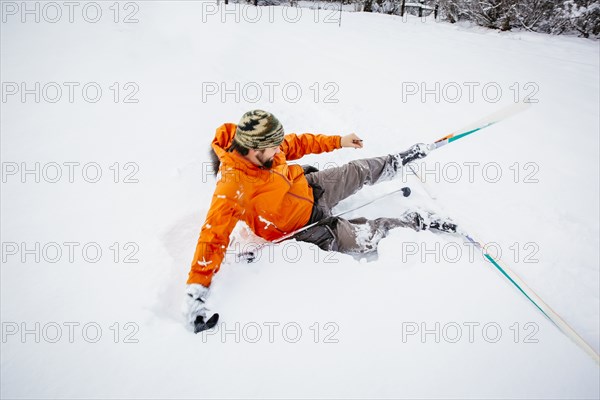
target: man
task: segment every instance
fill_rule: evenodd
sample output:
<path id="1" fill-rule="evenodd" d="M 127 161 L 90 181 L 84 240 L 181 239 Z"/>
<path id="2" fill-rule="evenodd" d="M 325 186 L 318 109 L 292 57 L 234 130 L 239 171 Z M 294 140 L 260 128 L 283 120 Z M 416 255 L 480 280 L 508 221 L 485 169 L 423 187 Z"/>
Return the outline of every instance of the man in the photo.
<path id="1" fill-rule="evenodd" d="M 370 185 L 393 178 L 403 165 L 427 155 L 427 147 L 422 144 L 414 145 L 406 152 L 368 159 L 356 160 L 342 166 L 321 171 L 296 165 L 288 165 L 287 161 L 296 160 L 305 155 L 332 151 L 343 147 L 362 148 L 362 140 L 355 134 L 340 136 L 284 134 L 282 124 L 271 114 L 260 109 L 244 113 L 239 124 L 225 124 L 218 128 L 211 146 L 220 164 L 218 179 L 210 208 L 200 234 L 188 279 L 184 309 L 186 324 L 196 332 L 209 328 L 217 322 L 217 313 L 207 322 L 207 311 L 204 304 L 213 275 L 218 271 L 229 243 L 229 237 L 237 222 L 244 221 L 257 236 L 272 241 L 310 224 L 317 224 L 293 236 L 297 240 L 313 243 L 325 250 L 353 254 L 375 253 L 380 239 L 386 236 L 389 230 L 396 227 L 409 227 L 416 230 L 433 229 L 456 233 L 456 225 L 416 211 L 407 211 L 396 218 L 380 218 L 373 220 L 362 218 L 350 220 L 332 216 L 332 209 L 342 200 L 355 193 L 365 184 Z"/>

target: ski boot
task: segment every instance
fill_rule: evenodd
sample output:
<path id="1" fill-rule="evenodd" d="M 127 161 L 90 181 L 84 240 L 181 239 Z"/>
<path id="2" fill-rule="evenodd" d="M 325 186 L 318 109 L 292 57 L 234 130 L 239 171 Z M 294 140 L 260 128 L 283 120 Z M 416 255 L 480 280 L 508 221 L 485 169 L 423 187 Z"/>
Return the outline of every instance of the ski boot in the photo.
<path id="1" fill-rule="evenodd" d="M 440 232 L 453 233 L 459 233 L 458 225 L 447 218 L 443 218 L 436 215 L 428 212 L 423 213 L 417 212 L 413 212 L 414 216 L 415 226 L 416 230 L 435 230 Z"/>
<path id="2" fill-rule="evenodd" d="M 418 159 L 424 158 L 429 154 L 430 150 L 426 144 L 422 143 L 419 143 L 412 146 L 407 150 L 401 153 L 396 154 L 395 157 L 401 164 L 403 166 Z"/>
<path id="3" fill-rule="evenodd" d="M 430 222 L 429 225 L 429 229 L 433 229 L 438 231 L 450 233 L 457 233 L 457 225 L 452 222 L 448 221 L 446 221 L 439 219 L 441 220 L 435 220 Z"/>

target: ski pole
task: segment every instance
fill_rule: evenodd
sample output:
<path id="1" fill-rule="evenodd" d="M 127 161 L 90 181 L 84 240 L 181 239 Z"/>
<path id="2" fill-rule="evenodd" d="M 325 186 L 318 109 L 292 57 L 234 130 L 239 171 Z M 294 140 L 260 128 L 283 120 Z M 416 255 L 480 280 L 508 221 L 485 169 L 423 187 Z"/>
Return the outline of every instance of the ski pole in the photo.
<path id="1" fill-rule="evenodd" d="M 270 244 L 277 244 L 289 239 L 296 235 L 313 227 L 322 222 L 322 220 L 320 220 L 293 231 L 277 239 L 259 244 L 253 251 L 249 251 L 238 253 L 238 258 L 243 258 L 248 262 L 252 262 L 255 257 L 255 253 L 264 247 Z M 361 205 L 333 215 L 326 218 L 336 218 L 362 208 L 375 202 L 397 193 L 402 192 L 404 198 L 410 196 L 411 192 L 410 187 L 403 187 L 375 198 Z"/>

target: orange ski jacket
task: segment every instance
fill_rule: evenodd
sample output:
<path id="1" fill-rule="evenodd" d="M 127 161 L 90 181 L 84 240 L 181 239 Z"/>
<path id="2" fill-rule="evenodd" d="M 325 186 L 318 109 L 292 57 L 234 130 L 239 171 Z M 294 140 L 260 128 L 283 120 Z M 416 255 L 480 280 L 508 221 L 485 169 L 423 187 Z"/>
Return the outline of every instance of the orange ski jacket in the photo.
<path id="1" fill-rule="evenodd" d="M 299 165 L 288 165 L 287 160 L 296 160 L 307 154 L 327 152 L 341 148 L 341 135 L 332 136 L 307 134 L 287 134 L 280 146 L 281 152 L 275 155 L 271 169 L 263 169 L 255 165 L 238 153 L 225 151 L 231 145 L 236 129 L 236 124 L 226 123 L 218 128 L 212 144 L 213 149 L 220 160 L 219 176 L 206 219 L 199 236 L 187 283 L 196 283 L 209 286 L 214 274 L 218 272 L 228 246 L 230 234 L 239 220 L 244 221 L 256 235 L 265 239 L 271 241 L 302 227 L 309 221 L 313 205 L 313 192 L 304 175 L 303 168 Z"/>

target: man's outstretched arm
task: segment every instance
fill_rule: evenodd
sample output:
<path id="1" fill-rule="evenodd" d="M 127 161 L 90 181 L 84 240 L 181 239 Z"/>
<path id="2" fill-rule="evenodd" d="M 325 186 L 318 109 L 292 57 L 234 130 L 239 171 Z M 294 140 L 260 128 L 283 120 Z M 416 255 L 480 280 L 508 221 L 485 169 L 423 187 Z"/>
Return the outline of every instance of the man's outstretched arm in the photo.
<path id="1" fill-rule="evenodd" d="M 307 154 L 317 154 L 332 151 L 344 147 L 362 148 L 362 140 L 354 133 L 345 136 L 335 135 L 312 134 L 306 133 L 301 135 L 293 134 L 289 134 L 285 136 L 280 148 L 285 155 L 287 160 L 295 160 L 300 158 Z"/>
<path id="2" fill-rule="evenodd" d="M 220 188 L 218 183 L 212 203 L 199 237 L 186 286 L 186 293 L 183 311 L 188 329 L 198 332 L 198 328 L 207 325 L 218 314 L 208 318 L 205 302 L 209 292 L 209 287 L 213 277 L 218 271 L 223 260 L 229 241 L 229 237 L 239 218 L 238 205 L 236 201 L 227 197 Z"/>

